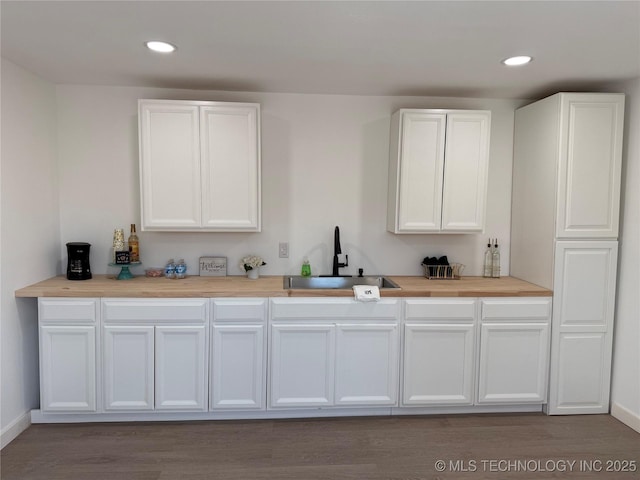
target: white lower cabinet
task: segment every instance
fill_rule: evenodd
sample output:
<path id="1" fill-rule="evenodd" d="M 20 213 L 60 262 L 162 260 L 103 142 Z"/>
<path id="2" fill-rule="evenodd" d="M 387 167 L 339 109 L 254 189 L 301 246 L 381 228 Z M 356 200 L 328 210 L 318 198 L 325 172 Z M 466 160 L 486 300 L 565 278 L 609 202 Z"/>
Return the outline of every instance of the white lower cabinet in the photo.
<path id="1" fill-rule="evenodd" d="M 551 355 L 551 371 L 549 405 L 549 414 L 576 414 L 609 413 L 609 407 L 617 260 L 618 245 L 616 241 L 558 241 L 556 245 L 554 291 L 553 337 Z"/>
<path id="2" fill-rule="evenodd" d="M 398 329 L 397 324 L 337 324 L 336 332 L 335 405 L 396 405 L 398 378 Z"/>
<path id="3" fill-rule="evenodd" d="M 471 405 L 473 400 L 474 334 L 475 326 L 471 324 L 406 324 L 404 328 L 404 369 L 402 399 L 403 405 L 462 404 Z"/>
<path id="4" fill-rule="evenodd" d="M 105 410 L 152 410 L 154 406 L 154 326 L 103 326 L 103 355 Z"/>
<path id="5" fill-rule="evenodd" d="M 155 326 L 155 408 L 159 410 L 186 409 L 203 411 L 207 409 L 207 338 L 205 325 L 194 325 L 190 326 Z"/>
<path id="6" fill-rule="evenodd" d="M 544 298 L 521 300 L 483 300 L 481 304 L 482 310 L 480 336 L 480 351 L 478 369 L 478 403 L 546 403 L 549 360 L 549 335 L 551 308 L 551 300 Z"/>
<path id="7" fill-rule="evenodd" d="M 87 413 L 96 412 L 98 407 L 97 398 L 98 383 L 97 378 L 98 339 L 97 328 L 97 299 L 43 298 L 38 301 L 40 364 L 40 389 L 41 411 L 46 412 Z"/>
<path id="8" fill-rule="evenodd" d="M 554 370 L 557 388 L 554 394 L 551 413 L 607 413 L 609 404 L 608 397 L 610 373 L 609 369 L 610 363 L 607 358 L 607 333 L 601 332 L 586 333 L 560 333 L 558 337 L 558 351 L 562 353 Z"/>
<path id="9" fill-rule="evenodd" d="M 361 303 L 348 298 L 293 298 L 271 300 L 269 387 L 269 408 L 397 405 L 399 340 L 397 335 L 400 303 L 399 299 L 384 299 L 376 303 Z"/>
<path id="10" fill-rule="evenodd" d="M 334 379 L 335 375 L 335 325 L 296 324 L 290 325 L 273 324 L 271 328 L 271 358 L 270 371 L 271 399 L 270 406 L 274 407 L 327 406 L 333 404 Z"/>
<path id="11" fill-rule="evenodd" d="M 210 407 L 213 411 L 229 409 L 254 410 L 264 410 L 266 406 L 266 320 L 268 303 L 266 299 L 213 299 L 213 317 L 211 347 Z"/>
<path id="12" fill-rule="evenodd" d="M 208 386 L 208 322 L 208 299 L 102 299 L 104 395 L 104 411 L 207 411 Z"/>
<path id="13" fill-rule="evenodd" d="M 405 304 L 402 397 L 402 406 L 454 405 L 471 405 L 473 401 L 476 312 L 476 299 L 406 299 Z"/>
<path id="14" fill-rule="evenodd" d="M 43 411 L 75 411 L 92 412 L 96 410 L 96 349 L 95 345 L 96 331 L 96 326 L 41 326 L 40 332 L 41 370 L 41 386 L 42 390 L 41 407 Z"/>
<path id="15" fill-rule="evenodd" d="M 528 404 L 526 408 L 546 404 L 550 349 L 551 298 L 383 298 L 377 302 L 359 302 L 347 297 L 295 297 L 287 298 L 147 299 L 110 298 L 98 299 L 39 299 L 41 413 L 101 413 L 105 415 L 164 412 L 181 419 L 180 413 L 198 412 L 208 418 L 250 415 L 287 415 L 286 410 L 331 408 L 340 415 L 363 406 L 389 412 L 422 408 L 456 407 L 492 409 Z M 602 361 L 609 351 L 610 333 L 602 326 L 607 309 L 587 310 L 564 305 L 565 330 L 557 333 L 557 364 L 551 369 L 556 388 L 550 403 L 558 414 L 567 409 L 591 412 L 607 404 L 608 363 Z M 572 299 L 570 291 L 563 289 L 565 299 Z"/>
<path id="16" fill-rule="evenodd" d="M 221 409 L 225 408 L 260 409 L 264 407 L 264 363 L 263 358 L 264 325 L 213 325 L 212 360 L 212 382 L 211 386 L 212 398 L 211 409 Z"/>

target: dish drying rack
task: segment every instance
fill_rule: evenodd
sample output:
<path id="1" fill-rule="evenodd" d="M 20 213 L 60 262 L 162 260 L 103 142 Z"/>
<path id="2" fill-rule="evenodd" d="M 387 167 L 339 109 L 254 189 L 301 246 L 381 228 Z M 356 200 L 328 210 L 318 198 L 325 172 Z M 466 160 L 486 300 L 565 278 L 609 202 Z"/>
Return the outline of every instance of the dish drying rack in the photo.
<path id="1" fill-rule="evenodd" d="M 427 279 L 455 280 L 459 280 L 466 265 L 458 263 L 453 263 L 449 265 L 427 265 L 423 263 L 422 265 L 424 269 L 424 274 Z"/>

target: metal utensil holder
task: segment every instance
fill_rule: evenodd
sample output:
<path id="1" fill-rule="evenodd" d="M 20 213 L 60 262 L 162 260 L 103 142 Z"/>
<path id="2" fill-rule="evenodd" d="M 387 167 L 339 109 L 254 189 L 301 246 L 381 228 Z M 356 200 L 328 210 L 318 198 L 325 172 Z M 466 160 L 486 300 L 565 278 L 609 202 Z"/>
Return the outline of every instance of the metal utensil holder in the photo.
<path id="1" fill-rule="evenodd" d="M 449 265 L 429 265 L 421 264 L 424 269 L 426 279 L 454 280 L 459 280 L 464 269 L 466 265 L 458 263 L 454 263 Z"/>

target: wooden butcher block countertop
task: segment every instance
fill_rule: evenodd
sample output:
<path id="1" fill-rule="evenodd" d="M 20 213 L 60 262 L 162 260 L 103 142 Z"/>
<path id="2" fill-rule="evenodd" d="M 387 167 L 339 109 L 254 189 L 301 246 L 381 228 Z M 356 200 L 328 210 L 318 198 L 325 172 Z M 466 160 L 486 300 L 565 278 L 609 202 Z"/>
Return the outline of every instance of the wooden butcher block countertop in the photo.
<path id="1" fill-rule="evenodd" d="M 190 276 L 184 279 L 177 280 L 139 276 L 129 280 L 115 280 L 114 275 L 94 275 L 92 279 L 81 281 L 70 281 L 64 276 L 57 276 L 15 291 L 15 297 L 137 297 L 160 298 L 207 297 L 340 297 L 353 296 L 352 289 L 283 289 L 283 276 L 263 276 L 256 280 L 251 280 L 243 276 L 211 277 Z M 416 276 L 389 276 L 401 289 L 381 289 L 381 297 L 515 297 L 552 296 L 551 290 L 511 277 L 504 277 L 497 279 L 478 277 L 463 277 L 459 280 L 432 280 Z"/>

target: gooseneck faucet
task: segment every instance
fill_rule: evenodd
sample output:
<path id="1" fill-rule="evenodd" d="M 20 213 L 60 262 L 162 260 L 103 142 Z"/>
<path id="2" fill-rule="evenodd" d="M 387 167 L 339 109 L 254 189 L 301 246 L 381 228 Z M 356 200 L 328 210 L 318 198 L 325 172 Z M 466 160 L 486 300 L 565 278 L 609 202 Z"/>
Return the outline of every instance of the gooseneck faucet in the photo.
<path id="1" fill-rule="evenodd" d="M 340 231 L 337 225 L 334 232 L 334 250 L 333 263 L 332 276 L 336 277 L 339 276 L 339 268 L 342 268 L 348 266 L 348 255 L 345 255 L 346 259 L 344 263 L 339 262 L 338 255 L 342 253 L 340 242 Z"/>

